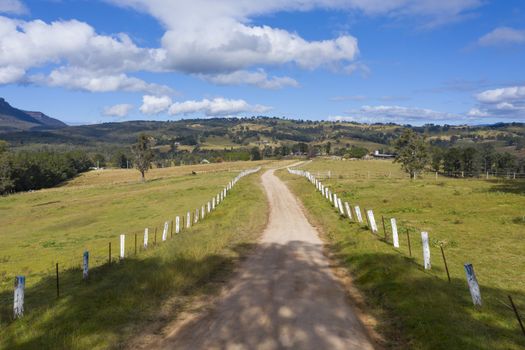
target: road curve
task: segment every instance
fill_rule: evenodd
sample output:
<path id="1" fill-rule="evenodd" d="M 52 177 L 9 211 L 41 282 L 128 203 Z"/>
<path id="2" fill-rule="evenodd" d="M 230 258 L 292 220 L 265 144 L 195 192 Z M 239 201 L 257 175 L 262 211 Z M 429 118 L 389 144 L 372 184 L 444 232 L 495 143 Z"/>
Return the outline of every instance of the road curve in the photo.
<path id="1" fill-rule="evenodd" d="M 270 204 L 269 221 L 258 247 L 240 266 L 239 271 L 222 294 L 213 310 L 164 339 L 160 345 L 161 349 L 368 349 L 374 348 L 349 303 L 342 287 L 332 273 L 328 259 L 323 254 L 322 243 L 315 228 L 309 224 L 298 202 L 283 182 L 274 175 L 274 170 L 269 170 L 262 175 L 262 182 Z"/>

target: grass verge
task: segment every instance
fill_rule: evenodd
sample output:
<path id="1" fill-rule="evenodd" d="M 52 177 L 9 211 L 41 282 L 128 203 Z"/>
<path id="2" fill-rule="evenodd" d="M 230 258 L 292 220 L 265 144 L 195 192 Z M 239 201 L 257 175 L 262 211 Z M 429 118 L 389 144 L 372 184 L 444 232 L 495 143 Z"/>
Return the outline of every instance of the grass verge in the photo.
<path id="1" fill-rule="evenodd" d="M 332 179 L 324 182 L 346 201 L 374 210 L 381 236 L 372 235 L 366 227 L 342 218 L 306 179 L 282 171 L 278 173 L 302 202 L 314 224 L 323 229 L 325 241 L 338 260 L 351 274 L 356 285 L 364 293 L 369 311 L 380 321 L 376 330 L 385 337 L 385 347 L 400 349 L 521 349 L 525 343 L 512 310 L 508 306 L 507 295 L 511 294 L 523 312 L 525 308 L 525 291 L 522 283 L 523 267 L 523 226 L 513 221 L 523 209 L 523 192 L 510 190 L 519 185 L 452 179 L 428 180 L 413 182 L 407 180 L 367 179 L 367 171 L 374 170 L 375 162 L 341 162 L 315 161 L 306 165 L 306 169 L 323 171 L 330 170 L 341 174 L 350 167 L 351 172 L 361 171 L 364 176 Z M 464 262 L 472 262 L 477 272 L 484 304 L 480 309 L 473 308 L 463 269 Z M 383 238 L 381 218 L 382 213 L 386 218 L 397 217 L 402 248 L 396 249 L 391 246 L 390 228 L 387 224 L 387 242 Z M 432 270 L 426 271 L 422 266 L 420 230 L 428 230 L 434 243 L 431 247 Z M 448 284 L 438 243 L 446 242 L 446 251 L 452 279 Z M 405 228 L 410 228 L 413 258 L 408 255 Z"/>
<path id="2" fill-rule="evenodd" d="M 26 288 L 26 314 L 22 319 L 12 322 L 3 317 L 0 326 L 0 349 L 95 349 L 118 348 L 127 343 L 129 337 L 147 325 L 163 317 L 175 318 L 183 302 L 190 296 L 195 296 L 213 291 L 212 279 L 228 274 L 248 244 L 254 242 L 266 223 L 267 203 L 257 174 L 242 179 L 230 193 L 227 198 L 208 218 L 192 228 L 153 248 L 109 266 L 105 264 L 90 270 L 90 279 L 86 283 L 81 280 L 82 273 L 79 268 L 72 268 L 61 272 L 61 297 L 56 299 L 55 280 L 54 276 L 43 277 Z M 11 314 L 12 290 L 6 290 L 0 293 L 1 306 L 0 314 Z M 180 300 L 173 302 L 168 313 L 163 311 L 168 300 Z M 176 201 L 177 197 L 173 195 L 172 200 Z"/>

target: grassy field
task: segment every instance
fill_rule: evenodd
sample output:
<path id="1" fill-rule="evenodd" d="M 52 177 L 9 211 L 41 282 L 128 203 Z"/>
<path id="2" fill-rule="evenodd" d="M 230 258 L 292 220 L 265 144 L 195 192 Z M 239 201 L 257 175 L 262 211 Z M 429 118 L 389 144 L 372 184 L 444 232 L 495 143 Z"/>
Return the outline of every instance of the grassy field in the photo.
<path id="1" fill-rule="evenodd" d="M 525 345 L 525 339 L 509 306 L 507 295 L 511 295 L 525 317 L 525 240 L 525 181 L 492 181 L 427 177 L 421 180 L 411 181 L 399 171 L 399 166 L 388 161 L 344 161 L 316 160 L 302 167 L 315 174 L 322 174 L 329 170 L 336 176 L 322 181 L 349 203 L 374 210 L 380 233 L 375 237 L 363 226 L 342 218 L 306 179 L 280 171 L 281 175 L 305 205 L 313 222 L 324 231 L 324 238 L 341 263 L 349 270 L 366 297 L 367 309 L 379 319 L 378 331 L 384 336 L 386 348 L 441 349 L 522 349 Z M 473 307 L 466 280 L 463 264 L 468 262 L 473 264 L 481 289 L 483 305 L 479 310 Z M 428 231 L 431 243 L 432 270 L 424 271 L 420 231 Z M 397 218 L 400 235 L 400 249 L 393 248 L 389 221 L 391 217 Z M 448 283 L 439 244 L 444 245 L 452 282 Z M 406 233 L 407 227 L 410 231 L 413 258 L 409 256 Z M 382 214 L 387 223 L 388 240 L 383 239 Z"/>
<path id="2" fill-rule="evenodd" d="M 247 244 L 254 242 L 266 223 L 267 204 L 257 175 L 251 175 L 240 180 L 227 198 L 208 219 L 160 245 L 160 240 L 163 223 L 204 204 L 239 173 L 227 169 L 254 168 L 259 162 L 237 163 L 179 167 L 151 171 L 148 175 L 151 180 L 144 184 L 137 182 L 138 171 L 112 170 L 84 174 L 62 187 L 0 198 L 0 219 L 2 244 L 0 248 L 0 272 L 2 279 L 0 293 L 0 349 L 88 349 L 117 347 L 144 325 L 161 317 L 175 317 L 187 298 L 208 291 L 212 278 L 228 272 Z M 26 275 L 26 314 L 23 319 L 12 322 L 13 279 L 16 274 Z M 158 227 L 157 246 L 134 255 L 134 234 L 137 233 L 140 247 L 145 226 L 150 228 L 150 246 L 153 240 L 154 227 Z M 90 253 L 90 281 L 83 282 L 80 268 L 82 253 L 86 248 Z M 118 236 L 123 233 L 127 234 L 126 255 L 130 258 L 118 263 Z M 60 263 L 61 297 L 56 299 L 54 268 L 55 261 Z M 113 265 L 107 266 L 109 241 L 113 247 Z M 168 316 L 164 313 L 167 300 L 171 300 Z M 191 170 L 197 171 L 198 175 L 191 175 Z"/>

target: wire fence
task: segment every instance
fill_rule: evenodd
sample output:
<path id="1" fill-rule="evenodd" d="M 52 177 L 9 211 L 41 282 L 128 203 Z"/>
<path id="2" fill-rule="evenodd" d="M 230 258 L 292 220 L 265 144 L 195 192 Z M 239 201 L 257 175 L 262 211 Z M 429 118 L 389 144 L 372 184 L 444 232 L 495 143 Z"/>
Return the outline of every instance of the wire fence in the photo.
<path id="1" fill-rule="evenodd" d="M 341 216 L 347 218 L 353 223 L 357 223 L 361 225 L 366 225 L 371 232 L 386 243 L 391 244 L 396 248 L 400 247 L 400 238 L 406 234 L 406 243 L 408 248 L 409 256 L 412 257 L 416 247 L 423 250 L 423 266 L 425 270 L 431 270 L 432 266 L 430 255 L 430 247 L 439 248 L 449 283 L 451 282 L 451 278 L 445 252 L 446 242 L 431 239 L 427 232 L 421 231 L 401 221 L 400 225 L 395 218 L 391 218 L 389 222 L 385 220 L 384 216 L 381 216 L 381 222 L 376 221 L 373 210 L 364 208 L 364 219 L 361 210 L 363 209 L 356 205 L 352 206 L 345 202 L 327 186 L 326 186 L 319 180 L 318 175 L 323 174 L 329 176 L 326 178 L 332 178 L 333 174 L 329 171 L 325 172 L 311 172 L 297 169 L 287 168 L 288 173 L 304 177 L 315 186 L 317 191 L 322 195 Z M 464 264 L 467 282 L 474 307 L 482 308 L 482 303 L 481 291 L 472 264 Z M 505 306 L 509 311 L 513 313 L 524 336 L 525 336 L 525 327 L 523 321 L 524 317 L 518 309 L 511 295 L 507 295 L 509 303 L 499 299 L 495 299 L 501 304 Z M 421 232 L 421 240 L 414 240 L 410 237 L 413 233 Z M 380 237 L 379 225 L 382 227 L 383 237 Z"/>
<path id="2" fill-rule="evenodd" d="M 525 179 L 525 173 L 521 172 L 468 172 L 458 171 L 460 172 L 437 172 L 425 171 L 418 176 L 429 179 L 450 178 L 481 179 L 479 180 L 516 180 Z M 318 179 L 390 179 L 410 179 L 410 174 L 400 172 L 368 171 L 350 171 L 340 172 L 328 170 L 329 171 L 311 171 L 310 173 Z"/>
<path id="3" fill-rule="evenodd" d="M 92 248 L 84 253 L 83 257 L 67 259 L 59 259 L 49 266 L 44 273 L 40 275 L 41 279 L 52 278 L 56 279 L 56 297 L 60 297 L 64 288 L 60 280 L 60 275 L 67 271 L 80 269 L 83 273 L 83 279 L 86 279 L 92 269 L 121 262 L 130 257 L 137 256 L 141 253 L 159 247 L 162 243 L 171 239 L 176 235 L 188 230 L 206 218 L 224 201 L 230 191 L 241 178 L 259 171 L 261 167 L 243 170 L 234 178 L 224 186 L 222 190 L 201 206 L 195 209 L 190 209 L 185 213 L 168 220 L 161 224 L 141 230 L 137 230 L 122 234 L 108 241 L 106 246 L 97 247 L 96 250 Z M 0 309 L 5 310 L 9 304 L 13 305 L 12 312 L 8 319 L 13 320 L 21 317 L 30 310 L 26 309 L 24 304 L 26 285 L 26 277 L 22 275 L 14 276 L 15 284 L 13 296 L 1 301 Z M 46 294 L 41 291 L 30 290 L 36 294 Z M 83 281 L 79 278 L 78 285 Z"/>

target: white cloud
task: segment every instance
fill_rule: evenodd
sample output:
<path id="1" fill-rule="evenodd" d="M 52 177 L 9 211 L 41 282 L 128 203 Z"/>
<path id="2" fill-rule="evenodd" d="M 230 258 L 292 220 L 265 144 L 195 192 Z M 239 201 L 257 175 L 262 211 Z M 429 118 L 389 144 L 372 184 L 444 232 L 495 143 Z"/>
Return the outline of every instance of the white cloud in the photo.
<path id="1" fill-rule="evenodd" d="M 254 72 L 244 71 L 237 71 L 230 73 L 211 75 L 202 75 L 202 78 L 215 84 L 222 85 L 243 85 L 241 84 L 252 85 L 266 89 L 280 89 L 287 86 L 294 87 L 298 87 L 299 83 L 295 80 L 289 77 L 269 77 L 264 70 L 259 70 Z"/>
<path id="2" fill-rule="evenodd" d="M 74 90 L 79 90 L 93 92 L 105 92 L 118 91 L 141 92 L 156 94 L 166 94 L 174 92 L 169 87 L 162 85 L 147 83 L 139 78 L 131 77 L 123 73 L 117 74 L 113 74 L 109 72 L 87 70 L 82 68 L 68 67 L 61 67 L 50 72 L 50 75 L 34 75 L 29 77 L 29 81 L 36 84 L 54 87 L 62 87 Z"/>
<path id="3" fill-rule="evenodd" d="M 134 108 L 135 107 L 131 104 L 116 104 L 118 105 L 111 106 L 104 108 L 103 114 L 106 116 L 119 117 L 124 117 L 128 115 Z"/>
<path id="4" fill-rule="evenodd" d="M 370 106 L 366 105 L 361 107 L 360 109 L 348 111 L 345 116 L 333 116 L 329 117 L 330 120 L 339 121 L 352 121 L 368 123 L 386 123 L 390 122 L 402 124 L 406 123 L 415 124 L 423 124 L 429 122 L 449 122 L 455 119 L 461 118 L 461 116 L 455 114 L 428 109 L 415 107 L 391 106 L 386 105 Z"/>
<path id="5" fill-rule="evenodd" d="M 525 30 L 519 30 L 507 27 L 499 27 L 488 33 L 478 39 L 478 45 L 483 46 L 496 46 L 525 44 Z"/>
<path id="6" fill-rule="evenodd" d="M 161 63 L 166 56 L 163 49 L 146 49 L 137 47 L 127 35 L 105 36 L 96 34 L 91 26 L 75 20 L 46 23 L 40 20 L 22 21 L 0 16 L 0 84 L 12 83 L 27 80 L 34 83 L 91 91 L 111 91 L 118 90 L 151 92 L 156 91 L 166 92 L 168 88 L 146 83 L 141 80 L 127 76 L 126 72 L 143 70 L 160 71 Z M 46 77 L 42 75 L 27 77 L 26 72 L 32 68 L 45 66 L 50 64 L 57 67 Z"/>
<path id="7" fill-rule="evenodd" d="M 475 95 L 479 105 L 469 110 L 469 115 L 497 118 L 511 119 L 515 121 L 525 121 L 525 86 L 508 86 L 510 87 L 505 87 L 483 91 Z"/>
<path id="8" fill-rule="evenodd" d="M 5 13 L 16 14 L 18 15 L 27 13 L 28 11 L 25 5 L 19 0 L 1 0 L 0 3 L 0 13 Z"/>
<path id="9" fill-rule="evenodd" d="M 244 113 L 264 113 L 270 110 L 270 107 L 261 105 L 251 105 L 241 99 L 233 100 L 235 99 L 215 98 L 211 100 L 205 99 L 198 101 L 192 100 L 174 103 L 169 109 L 169 113 L 172 115 L 185 115 L 198 113 L 202 113 L 208 116 L 232 116 Z"/>
<path id="10" fill-rule="evenodd" d="M 168 96 L 160 96 L 145 95 L 143 98 L 143 102 L 140 108 L 139 108 L 142 113 L 150 115 L 154 114 L 158 114 L 165 111 L 169 108 L 172 103 L 172 99 Z"/>
<path id="11" fill-rule="evenodd" d="M 512 87 L 507 87 L 489 90 L 484 91 L 476 95 L 477 100 L 482 103 L 498 103 L 506 101 L 521 100 L 525 101 L 525 86 L 510 86 Z"/>

